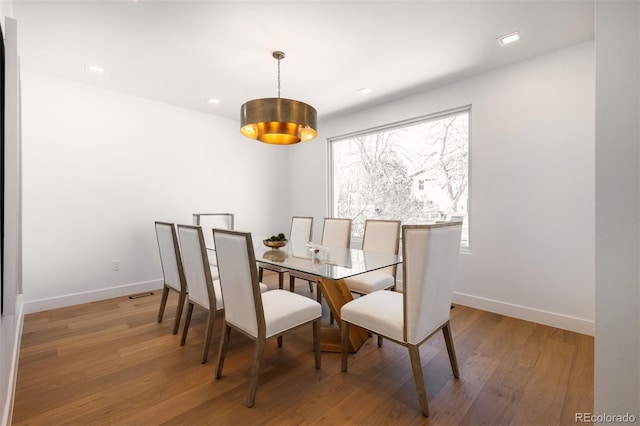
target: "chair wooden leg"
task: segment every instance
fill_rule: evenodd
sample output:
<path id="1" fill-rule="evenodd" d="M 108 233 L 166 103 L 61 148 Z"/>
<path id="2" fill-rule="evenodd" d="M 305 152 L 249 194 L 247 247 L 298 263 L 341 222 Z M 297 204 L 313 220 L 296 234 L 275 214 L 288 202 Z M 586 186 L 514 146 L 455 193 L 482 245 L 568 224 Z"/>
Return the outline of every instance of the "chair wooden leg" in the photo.
<path id="1" fill-rule="evenodd" d="M 231 327 L 226 324 L 226 321 L 223 325 L 222 335 L 221 336 L 219 348 L 217 364 L 215 376 L 216 379 L 220 379 L 221 377 L 229 339 L 231 330 Z"/>
<path id="2" fill-rule="evenodd" d="M 378 335 L 378 343 L 377 341 L 378 347 L 382 347 L 383 345 L 383 337 L 382 335 Z"/>
<path id="3" fill-rule="evenodd" d="M 189 306 L 188 307 L 184 325 L 182 337 L 180 345 L 183 346 L 185 345 L 191 318 L 194 307 L 193 303 L 189 302 Z"/>
<path id="4" fill-rule="evenodd" d="M 263 278 L 263 273 L 264 271 L 262 267 L 259 267 L 258 270 L 258 278 L 259 282 L 262 282 Z"/>
<path id="5" fill-rule="evenodd" d="M 312 283 L 311 281 L 308 282 L 310 294 L 311 293 L 313 292 L 313 288 Z"/>
<path id="6" fill-rule="evenodd" d="M 347 363 L 349 340 L 349 323 L 343 320 L 341 324 L 341 338 L 342 348 L 341 371 L 346 373 L 347 369 Z"/>
<path id="7" fill-rule="evenodd" d="M 423 416 L 428 417 L 429 414 L 426 391 L 422 368 L 419 351 L 419 347 L 415 345 L 409 345 L 408 347 L 415 385 L 418 396 L 419 402 Z"/>
<path id="8" fill-rule="evenodd" d="M 320 319 L 316 319 L 318 320 L 313 321 L 313 334 L 315 361 L 315 365 L 316 369 L 320 369 L 321 367 L 320 341 Z"/>
<path id="9" fill-rule="evenodd" d="M 281 289 L 282 291 L 284 284 L 284 272 L 278 272 L 279 276 L 279 289 Z"/>
<path id="10" fill-rule="evenodd" d="M 459 370 L 456 356 L 451 331 L 450 324 L 448 321 L 442 329 L 448 353 L 453 374 L 455 378 L 459 378 Z"/>
<path id="11" fill-rule="evenodd" d="M 170 287 L 164 286 L 161 298 L 160 306 L 158 314 L 157 322 L 159 323 L 163 321 L 162 320 L 167 300 L 168 296 L 169 288 Z"/>
<path id="12" fill-rule="evenodd" d="M 282 335 L 277 337 L 277 344 L 278 348 L 281 348 L 282 346 L 283 341 L 283 337 Z"/>
<path id="13" fill-rule="evenodd" d="M 290 276 L 290 292 L 294 292 L 295 290 L 295 277 L 291 275 Z"/>
<path id="14" fill-rule="evenodd" d="M 205 335 L 204 344 L 201 362 L 203 364 L 207 363 L 209 349 L 210 347 L 211 339 L 213 332 L 213 327 L 215 322 L 216 312 L 210 310 L 208 314 Z"/>
<path id="15" fill-rule="evenodd" d="M 254 405 L 258 382 L 260 367 L 264 351 L 265 341 L 263 338 L 257 338 L 256 341 L 256 350 L 255 354 L 254 363 L 251 372 L 251 377 L 249 393 L 247 401 L 247 407 L 251 407 Z"/>
<path id="16" fill-rule="evenodd" d="M 176 313 L 176 317 L 174 327 L 173 333 L 174 335 L 178 332 L 182 314 L 186 298 L 186 293 L 181 292 L 179 295 L 178 304 Z"/>

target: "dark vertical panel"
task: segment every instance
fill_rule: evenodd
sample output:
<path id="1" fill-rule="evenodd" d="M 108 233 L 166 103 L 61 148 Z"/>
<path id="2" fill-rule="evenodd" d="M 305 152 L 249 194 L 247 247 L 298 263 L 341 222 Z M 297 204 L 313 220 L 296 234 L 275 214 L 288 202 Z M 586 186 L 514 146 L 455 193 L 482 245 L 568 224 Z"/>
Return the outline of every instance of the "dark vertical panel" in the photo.
<path id="1" fill-rule="evenodd" d="M 2 264 L 0 267 L 0 314 L 4 312 L 4 275 L 3 271 L 4 259 L 4 208 L 5 202 L 4 191 L 5 176 L 4 133 L 5 126 L 4 123 L 5 99 L 4 91 L 5 85 L 5 68 L 4 37 L 0 37 L 0 257 Z M 2 29 L 2 24 L 0 21 L 0 34 L 3 34 Z"/>

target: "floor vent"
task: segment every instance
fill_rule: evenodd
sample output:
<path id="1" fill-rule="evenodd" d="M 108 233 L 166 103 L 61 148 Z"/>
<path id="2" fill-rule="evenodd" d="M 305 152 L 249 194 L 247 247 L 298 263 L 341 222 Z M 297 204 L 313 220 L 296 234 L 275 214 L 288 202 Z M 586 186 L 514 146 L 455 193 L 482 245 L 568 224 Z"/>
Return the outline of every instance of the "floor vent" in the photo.
<path id="1" fill-rule="evenodd" d="M 144 292 L 146 293 L 141 293 L 129 296 L 129 299 L 136 299 L 153 295 L 153 292 Z"/>

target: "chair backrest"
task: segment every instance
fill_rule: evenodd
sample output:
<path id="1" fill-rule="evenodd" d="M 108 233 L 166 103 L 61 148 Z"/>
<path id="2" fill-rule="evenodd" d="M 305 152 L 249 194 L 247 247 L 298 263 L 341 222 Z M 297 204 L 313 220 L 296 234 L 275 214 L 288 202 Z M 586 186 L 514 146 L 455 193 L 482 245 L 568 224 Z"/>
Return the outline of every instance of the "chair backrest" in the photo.
<path id="1" fill-rule="evenodd" d="M 312 239 L 312 233 L 313 217 L 304 217 L 294 216 L 292 219 L 291 228 L 289 236 L 289 242 L 288 242 L 292 255 L 298 257 L 308 257 L 309 253 L 309 249 L 307 245 Z"/>
<path id="2" fill-rule="evenodd" d="M 399 220 L 382 220 L 366 219 L 362 246 L 362 250 L 369 251 L 398 254 L 401 223 Z"/>
<path id="3" fill-rule="evenodd" d="M 251 234 L 237 231 L 214 229 L 213 236 L 216 246 L 216 252 L 220 283 L 225 309 L 225 321 L 253 337 L 264 336 L 266 331 L 261 295 Z"/>
<path id="4" fill-rule="evenodd" d="M 216 309 L 216 300 L 210 268 L 205 246 L 202 228 L 198 226 L 184 225 L 178 225 L 178 232 L 182 254 L 182 258 L 187 287 L 189 296 L 189 300 L 194 302 L 207 309 Z"/>
<path id="5" fill-rule="evenodd" d="M 350 246 L 351 230 L 352 219 L 336 218 L 325 218 L 324 221 L 321 245 L 331 248 L 347 248 Z"/>
<path id="6" fill-rule="evenodd" d="M 401 225 L 401 221 L 397 220 L 388 220 L 366 219 L 362 247 L 363 251 L 368 251 L 394 254 L 398 254 Z M 395 275 L 396 266 L 392 266 L 379 271 Z"/>
<path id="7" fill-rule="evenodd" d="M 213 228 L 233 230 L 234 228 L 234 214 L 228 213 L 197 213 L 193 215 L 193 225 L 202 227 L 205 241 L 205 246 L 211 249 L 215 249 L 215 245 L 213 240 L 213 236 L 211 231 Z"/>
<path id="8" fill-rule="evenodd" d="M 313 217 L 307 217 L 293 216 L 292 219 L 290 232 L 289 237 L 290 243 L 291 241 L 302 242 L 307 243 L 311 241 L 312 235 Z"/>
<path id="9" fill-rule="evenodd" d="M 181 291 L 186 290 L 186 285 L 184 273 L 176 231 L 173 223 L 160 222 L 156 221 L 155 226 L 159 250 L 165 285 L 170 287 L 177 291 Z"/>
<path id="10" fill-rule="evenodd" d="M 462 222 L 445 222 L 431 225 L 402 225 L 403 245 L 403 272 L 404 324 L 404 340 L 412 344 L 418 344 L 445 323 L 449 318 L 450 309 L 459 253 Z"/>

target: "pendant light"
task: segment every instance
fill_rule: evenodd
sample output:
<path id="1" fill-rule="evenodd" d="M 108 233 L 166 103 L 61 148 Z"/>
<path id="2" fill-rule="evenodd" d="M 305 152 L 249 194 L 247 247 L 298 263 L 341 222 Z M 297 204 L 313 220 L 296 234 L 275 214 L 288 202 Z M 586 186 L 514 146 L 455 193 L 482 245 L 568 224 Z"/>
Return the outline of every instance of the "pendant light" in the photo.
<path id="1" fill-rule="evenodd" d="M 280 97 L 280 61 L 286 55 L 280 51 L 276 51 L 271 54 L 278 62 L 278 97 L 257 99 L 249 101 L 241 106 L 241 134 L 247 137 L 271 144 L 286 145 L 309 141 L 317 136 L 317 114 L 315 108 L 303 102 Z"/>

